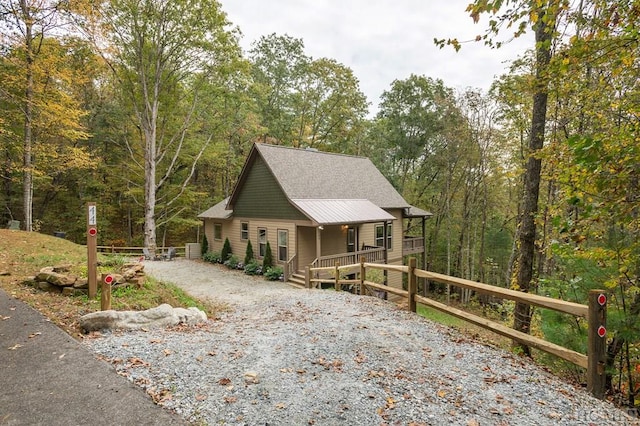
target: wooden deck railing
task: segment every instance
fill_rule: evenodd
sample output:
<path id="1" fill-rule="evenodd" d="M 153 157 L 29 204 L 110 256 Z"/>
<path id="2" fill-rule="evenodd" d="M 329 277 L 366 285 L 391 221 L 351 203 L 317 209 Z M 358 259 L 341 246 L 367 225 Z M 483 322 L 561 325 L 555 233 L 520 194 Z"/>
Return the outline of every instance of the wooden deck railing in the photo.
<path id="1" fill-rule="evenodd" d="M 603 399 L 605 387 L 606 335 L 606 293 L 602 290 L 590 290 L 589 295 L 589 305 L 585 305 L 494 286 L 432 272 L 417 269 L 415 258 L 411 258 L 409 266 L 390 265 L 366 262 L 363 258 L 359 263 L 345 264 L 335 263 L 333 267 L 308 267 L 305 274 L 307 288 L 315 287 L 318 282 L 325 282 L 330 280 L 314 278 L 317 273 L 329 271 L 336 290 L 340 291 L 343 285 L 355 285 L 358 294 L 364 294 L 368 290 L 384 291 L 407 299 L 407 308 L 415 313 L 417 304 L 428 306 L 524 344 L 557 356 L 587 370 L 587 389 L 595 398 Z M 586 318 L 588 326 L 587 356 L 537 337 L 515 330 L 504 325 L 417 294 L 417 277 L 468 289 L 504 299 L 512 300 L 580 317 Z M 408 274 L 408 290 L 391 287 L 366 280 L 368 268 L 402 272 Z M 358 279 L 340 279 L 344 272 L 359 274 Z"/>
<path id="2" fill-rule="evenodd" d="M 291 259 L 283 265 L 283 278 L 284 282 L 287 282 L 292 275 L 298 271 L 298 261 L 297 254 L 295 254 Z"/>
<path id="3" fill-rule="evenodd" d="M 403 245 L 402 252 L 403 250 L 403 255 L 407 255 L 416 253 L 420 253 L 424 252 L 424 239 L 421 237 L 404 237 L 403 241 Z"/>
<path id="4" fill-rule="evenodd" d="M 310 266 L 314 268 L 318 268 L 333 267 L 337 261 L 341 264 L 353 264 L 358 262 L 361 257 L 364 257 L 366 262 L 371 263 L 385 263 L 385 249 L 382 247 L 368 247 L 362 250 L 356 252 L 336 254 L 334 255 L 323 256 L 314 260 Z"/>

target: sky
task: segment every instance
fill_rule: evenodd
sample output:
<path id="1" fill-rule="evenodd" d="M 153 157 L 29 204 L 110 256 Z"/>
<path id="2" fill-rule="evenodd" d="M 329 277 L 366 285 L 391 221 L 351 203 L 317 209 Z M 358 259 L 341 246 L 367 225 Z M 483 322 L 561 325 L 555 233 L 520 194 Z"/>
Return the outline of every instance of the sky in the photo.
<path id="1" fill-rule="evenodd" d="M 242 31 L 241 45 L 246 52 L 262 36 L 274 33 L 303 39 L 306 54 L 316 59 L 323 57 L 334 59 L 352 70 L 360 82 L 360 88 L 371 104 L 371 111 L 377 110 L 380 95 L 391 87 L 392 81 L 406 79 L 412 74 L 442 79 L 446 86 L 461 90 L 471 87 L 488 90 L 495 76 L 506 73 L 509 62 L 533 45 L 531 34 L 520 38 L 499 49 L 492 49 L 480 43 L 466 43 L 458 53 L 450 46 L 441 49 L 433 43 L 434 38 L 456 38 L 461 41 L 474 39 L 478 35 L 484 34 L 487 18 L 475 25 L 465 10 L 469 0 L 220 0 L 229 20 Z"/>

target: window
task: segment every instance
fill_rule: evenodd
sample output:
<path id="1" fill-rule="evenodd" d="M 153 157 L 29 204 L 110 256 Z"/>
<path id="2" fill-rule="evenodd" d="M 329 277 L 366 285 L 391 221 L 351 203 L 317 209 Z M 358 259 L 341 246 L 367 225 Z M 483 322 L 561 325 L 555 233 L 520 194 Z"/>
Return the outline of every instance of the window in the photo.
<path id="1" fill-rule="evenodd" d="M 278 261 L 284 262 L 288 262 L 288 230 L 278 230 Z"/>
<path id="2" fill-rule="evenodd" d="M 258 228 L 258 237 L 259 253 L 259 257 L 262 258 L 264 257 L 266 253 L 267 235 L 267 230 L 264 228 Z"/>
<path id="3" fill-rule="evenodd" d="M 244 240 L 248 240 L 249 238 L 249 223 L 247 222 L 241 222 L 241 239 Z"/>
<path id="4" fill-rule="evenodd" d="M 384 225 L 375 225 L 375 247 L 385 247 L 384 240 Z M 393 247 L 392 242 L 392 223 L 387 223 L 387 235 L 386 248 L 391 251 Z"/>
<path id="5" fill-rule="evenodd" d="M 222 224 L 220 223 L 214 223 L 214 240 L 222 240 Z"/>
<path id="6" fill-rule="evenodd" d="M 384 245 L 384 225 L 376 225 L 375 228 L 375 246 L 378 247 L 383 247 Z"/>

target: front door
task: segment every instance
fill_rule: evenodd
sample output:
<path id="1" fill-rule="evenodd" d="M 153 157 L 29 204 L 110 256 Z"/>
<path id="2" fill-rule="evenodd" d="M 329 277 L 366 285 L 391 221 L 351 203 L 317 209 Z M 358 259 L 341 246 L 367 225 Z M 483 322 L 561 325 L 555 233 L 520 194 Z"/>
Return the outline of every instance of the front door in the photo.
<path id="1" fill-rule="evenodd" d="M 356 251 L 357 243 L 356 232 L 356 228 L 350 226 L 347 230 L 347 253 L 351 253 Z"/>

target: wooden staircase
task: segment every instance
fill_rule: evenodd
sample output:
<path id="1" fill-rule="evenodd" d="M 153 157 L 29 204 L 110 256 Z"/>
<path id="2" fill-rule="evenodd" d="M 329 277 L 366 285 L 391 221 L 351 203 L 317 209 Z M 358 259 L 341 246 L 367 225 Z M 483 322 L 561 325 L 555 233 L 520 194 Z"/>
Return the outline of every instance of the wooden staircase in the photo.
<path id="1" fill-rule="evenodd" d="M 289 278 L 287 282 L 290 285 L 300 288 L 306 288 L 305 282 L 305 278 L 304 274 L 303 274 L 298 271 L 298 272 L 293 273 Z"/>

